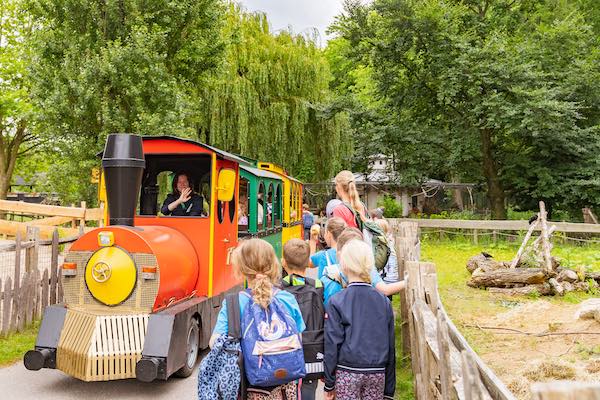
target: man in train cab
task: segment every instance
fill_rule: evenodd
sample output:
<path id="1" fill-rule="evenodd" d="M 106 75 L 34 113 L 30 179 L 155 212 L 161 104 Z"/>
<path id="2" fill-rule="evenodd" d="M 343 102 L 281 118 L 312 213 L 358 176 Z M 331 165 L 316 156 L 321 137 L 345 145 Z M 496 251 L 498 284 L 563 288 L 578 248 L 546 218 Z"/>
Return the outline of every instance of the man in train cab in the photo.
<path id="1" fill-rule="evenodd" d="M 193 192 L 193 185 L 188 174 L 184 172 L 179 172 L 174 177 L 172 185 L 172 193 L 168 194 L 162 206 L 161 211 L 164 215 L 171 216 L 203 216 L 207 215 L 203 211 L 203 200 L 201 196 Z"/>

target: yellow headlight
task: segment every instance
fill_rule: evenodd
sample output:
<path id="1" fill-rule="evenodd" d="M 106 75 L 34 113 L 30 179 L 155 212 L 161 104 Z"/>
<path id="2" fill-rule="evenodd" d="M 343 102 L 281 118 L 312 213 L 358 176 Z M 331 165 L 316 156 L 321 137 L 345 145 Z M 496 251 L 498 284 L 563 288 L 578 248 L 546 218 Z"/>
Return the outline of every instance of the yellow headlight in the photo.
<path id="1" fill-rule="evenodd" d="M 114 244 L 114 236 L 113 232 L 108 232 L 104 231 L 106 232 L 100 232 L 98 235 L 98 245 L 102 247 L 113 246 Z"/>
<path id="2" fill-rule="evenodd" d="M 86 266 L 85 275 L 85 282 L 90 292 L 95 299 L 109 306 L 117 305 L 126 300 L 135 288 L 137 277 L 137 270 L 133 259 L 123 250 L 117 247 L 103 247 L 92 255 Z"/>

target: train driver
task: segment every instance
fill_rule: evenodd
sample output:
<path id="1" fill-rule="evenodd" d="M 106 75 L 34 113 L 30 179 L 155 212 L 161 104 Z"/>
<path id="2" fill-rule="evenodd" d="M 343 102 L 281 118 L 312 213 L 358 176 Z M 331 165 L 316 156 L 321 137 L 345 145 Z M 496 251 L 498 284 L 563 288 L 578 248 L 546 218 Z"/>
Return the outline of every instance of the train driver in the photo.
<path id="1" fill-rule="evenodd" d="M 193 185 L 188 174 L 183 172 L 178 172 L 173 179 L 172 188 L 172 193 L 168 194 L 162 206 L 161 211 L 164 215 L 179 216 L 206 216 L 206 214 L 203 210 L 203 200 L 201 196 L 193 192 L 192 185 Z"/>

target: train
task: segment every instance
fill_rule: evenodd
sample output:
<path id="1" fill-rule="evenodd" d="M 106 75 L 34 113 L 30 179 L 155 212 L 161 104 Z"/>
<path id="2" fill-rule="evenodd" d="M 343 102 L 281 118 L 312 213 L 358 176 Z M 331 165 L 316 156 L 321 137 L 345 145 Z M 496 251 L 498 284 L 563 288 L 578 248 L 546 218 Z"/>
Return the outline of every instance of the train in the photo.
<path id="1" fill-rule="evenodd" d="M 105 226 L 93 229 L 76 240 L 65 255 L 60 277 L 63 290 L 63 303 L 46 307 L 34 348 L 23 356 L 27 370 L 56 369 L 84 381 L 101 381 L 134 378 L 144 382 L 167 379 L 172 375 L 186 377 L 191 374 L 201 351 L 206 349 L 224 296 L 243 287 L 232 271 L 231 255 L 240 240 L 257 236 L 271 243 L 280 257 L 282 244 L 291 238 L 302 238 L 302 182 L 290 176 L 280 167 L 272 163 L 245 158 L 196 141 L 170 136 L 142 136 L 130 134 L 110 134 L 103 150 L 100 197 L 107 202 Z M 199 216 L 164 216 L 158 211 L 169 181 L 177 171 L 186 171 L 196 193 L 200 194 L 207 211 Z"/>

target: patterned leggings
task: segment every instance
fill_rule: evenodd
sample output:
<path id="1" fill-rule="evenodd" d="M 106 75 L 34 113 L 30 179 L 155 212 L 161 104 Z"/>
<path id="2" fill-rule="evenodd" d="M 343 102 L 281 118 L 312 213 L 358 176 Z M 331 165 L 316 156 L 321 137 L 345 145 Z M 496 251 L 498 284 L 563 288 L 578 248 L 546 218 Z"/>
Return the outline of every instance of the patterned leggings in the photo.
<path id="1" fill-rule="evenodd" d="M 368 374 L 360 373 L 354 373 L 338 369 L 336 372 L 336 381 L 335 385 L 336 395 L 336 400 L 381 400 L 384 394 L 385 380 L 385 373 L 379 373 Z"/>

